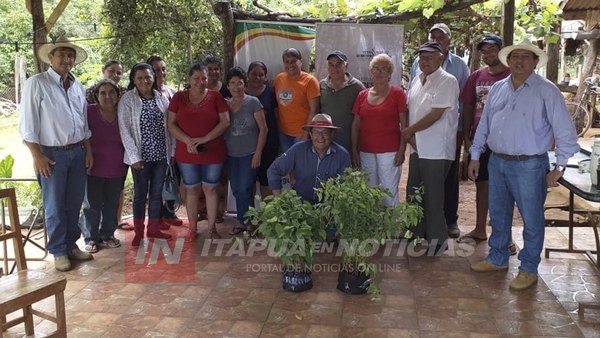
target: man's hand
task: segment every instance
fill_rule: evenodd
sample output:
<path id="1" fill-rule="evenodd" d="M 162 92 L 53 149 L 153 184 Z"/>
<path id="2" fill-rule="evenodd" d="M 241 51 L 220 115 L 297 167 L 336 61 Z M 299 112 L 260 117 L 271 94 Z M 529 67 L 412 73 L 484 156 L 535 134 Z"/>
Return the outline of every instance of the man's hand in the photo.
<path id="1" fill-rule="evenodd" d="M 400 150 L 398 150 L 395 155 L 394 160 L 394 166 L 400 166 L 404 163 L 405 159 L 405 152 Z"/>
<path id="2" fill-rule="evenodd" d="M 414 135 L 414 133 L 410 127 L 408 127 L 403 129 L 401 134 L 402 138 L 405 142 L 410 142 L 411 139 Z"/>
<path id="3" fill-rule="evenodd" d="M 548 187 L 556 187 L 560 184 L 558 184 L 558 180 L 562 177 L 563 173 L 562 171 L 558 170 L 553 170 L 549 172 L 546 177 Z"/>
<path id="4" fill-rule="evenodd" d="M 480 164 L 479 160 L 472 160 L 469 162 L 468 169 L 468 177 L 473 181 L 475 181 L 477 179 L 479 171 L 480 165 Z"/>
<path id="5" fill-rule="evenodd" d="M 52 166 L 57 162 L 55 162 L 51 160 L 43 154 L 39 153 L 38 155 L 33 156 L 34 168 L 35 173 L 40 175 L 43 177 L 50 177 L 52 174 Z"/>

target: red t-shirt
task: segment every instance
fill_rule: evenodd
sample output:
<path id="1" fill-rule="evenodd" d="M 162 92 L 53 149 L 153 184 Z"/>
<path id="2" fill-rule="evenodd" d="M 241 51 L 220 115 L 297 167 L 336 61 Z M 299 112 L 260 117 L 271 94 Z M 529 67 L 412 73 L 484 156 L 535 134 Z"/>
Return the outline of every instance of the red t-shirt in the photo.
<path id="1" fill-rule="evenodd" d="M 200 137 L 204 136 L 214 129 L 219 122 L 219 113 L 228 111 L 227 103 L 219 92 L 212 90 L 208 90 L 204 99 L 199 104 L 192 104 L 189 100 L 189 91 L 185 90 L 176 93 L 171 100 L 169 106 L 168 111 L 176 114 L 176 120 L 177 124 L 181 130 L 191 137 Z M 225 161 L 227 154 L 225 142 L 222 135 L 206 144 L 206 152 L 197 154 L 192 154 L 187 152 L 187 145 L 177 139 L 175 156 L 177 161 L 181 163 L 208 164 L 221 163 Z"/>
<path id="2" fill-rule="evenodd" d="M 353 113 L 360 117 L 359 147 L 360 151 L 372 153 L 376 153 L 397 152 L 400 146 L 400 124 L 399 113 L 407 113 L 407 99 L 403 90 L 395 86 L 391 86 L 388 95 L 381 104 L 375 106 L 368 103 L 368 88 L 361 91 L 354 102 Z"/>

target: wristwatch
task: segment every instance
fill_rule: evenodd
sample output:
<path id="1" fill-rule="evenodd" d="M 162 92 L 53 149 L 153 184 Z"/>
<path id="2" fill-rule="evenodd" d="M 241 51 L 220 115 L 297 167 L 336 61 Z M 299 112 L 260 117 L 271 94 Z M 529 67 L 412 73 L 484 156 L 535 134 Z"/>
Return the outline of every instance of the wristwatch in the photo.
<path id="1" fill-rule="evenodd" d="M 555 171 L 559 171 L 564 173 L 566 169 L 566 166 L 562 165 L 556 165 L 554 169 Z"/>

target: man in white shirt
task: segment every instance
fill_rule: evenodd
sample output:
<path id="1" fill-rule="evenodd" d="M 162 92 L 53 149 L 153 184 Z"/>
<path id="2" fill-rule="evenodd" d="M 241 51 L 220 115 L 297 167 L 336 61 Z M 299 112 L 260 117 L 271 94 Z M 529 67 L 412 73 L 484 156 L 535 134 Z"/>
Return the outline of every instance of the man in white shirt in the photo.
<path id="1" fill-rule="evenodd" d="M 424 208 L 424 219 L 414 231 L 418 236 L 426 238 L 430 245 L 435 248 L 435 254 L 441 254 L 447 247 L 448 229 L 444 213 L 444 200 L 445 196 L 444 183 L 455 157 L 456 145 L 456 136 L 458 124 L 458 97 L 460 89 L 456 78 L 441 68 L 444 57 L 441 46 L 437 42 L 431 41 L 424 44 L 418 49 L 421 74 L 412 81 L 408 94 L 409 121 L 408 127 L 402 130 L 403 147 L 410 143 L 413 151 L 410 157 L 407 190 L 407 194 L 411 194 L 422 184 L 424 188 L 423 204 Z"/>
<path id="2" fill-rule="evenodd" d="M 68 271 L 71 267 L 70 259 L 79 260 L 92 260 L 92 255 L 79 249 L 76 244 L 81 234 L 78 224 L 80 211 L 85 191 L 86 171 L 94 164 L 89 141 L 91 133 L 88 127 L 86 93 L 84 87 L 70 72 L 73 66 L 84 61 L 88 55 L 82 48 L 71 43 L 65 38 L 61 38 L 55 43 L 45 44 L 38 48 L 40 59 L 51 66 L 47 71 L 33 76 L 25 82 L 20 110 L 20 123 L 19 130 L 24 142 L 32 154 L 35 172 L 42 189 L 45 219 L 48 235 L 47 250 L 54 255 L 55 268 L 60 271 Z"/>

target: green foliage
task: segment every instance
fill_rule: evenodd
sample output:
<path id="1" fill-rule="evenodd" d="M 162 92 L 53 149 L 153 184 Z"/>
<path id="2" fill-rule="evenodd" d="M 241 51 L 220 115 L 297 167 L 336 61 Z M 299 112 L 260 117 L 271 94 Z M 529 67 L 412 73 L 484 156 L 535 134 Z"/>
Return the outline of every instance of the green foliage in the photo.
<path id="1" fill-rule="evenodd" d="M 320 204 L 324 211 L 323 216 L 327 219 L 329 224 L 335 225 L 339 238 L 344 241 L 343 260 L 344 269 L 352 273 L 363 272 L 367 275 L 377 273 L 376 265 L 370 263 L 366 254 L 375 246 L 384 243 L 386 239 L 397 237 L 401 230 L 409 229 L 417 224 L 423 215 L 422 207 L 414 202 L 400 202 L 397 207 L 389 207 L 384 204 L 384 199 L 392 194 L 381 186 L 370 187 L 368 183 L 368 177 L 366 173 L 349 167 L 342 175 L 322 183 L 317 193 Z M 377 283 L 371 283 L 370 292 L 379 293 Z"/>
<path id="2" fill-rule="evenodd" d="M 295 269 L 299 267 L 305 270 L 310 269 L 313 261 L 313 244 L 316 239 L 324 239 L 326 234 L 321 208 L 301 199 L 294 190 L 283 190 L 279 197 L 270 196 L 261 202 L 259 210 L 251 207 L 247 214 L 252 219 L 252 223 L 259 225 L 257 231 L 268 241 L 269 247 L 282 261 L 284 265 Z"/>
<path id="3" fill-rule="evenodd" d="M 39 184 L 36 182 L 20 182 L 10 181 L 0 183 L 0 188 L 15 188 L 16 196 L 19 205 L 24 206 L 33 206 L 41 209 L 42 203 L 41 190 Z M 14 159 L 11 155 L 8 155 L 1 160 L 0 161 L 0 178 L 12 178 Z"/>
<path id="4" fill-rule="evenodd" d="M 165 59 L 169 70 L 168 81 L 172 86 L 177 87 L 187 79 L 187 72 L 192 61 L 200 61 L 207 55 L 219 55 L 222 50 L 221 25 L 213 12 L 209 1 L 203 0 L 167 0 L 158 2 L 150 1 L 115 0 L 106 0 L 103 12 L 103 18 L 107 25 L 102 35 L 113 37 L 102 47 L 102 52 L 106 59 L 120 59 L 128 68 L 138 62 L 145 61 L 150 55 L 158 55 Z"/>
<path id="5" fill-rule="evenodd" d="M 10 155 L 8 155 L 0 161 L 0 178 L 11 178 L 12 176 L 12 171 L 14 164 L 14 158 Z"/>

